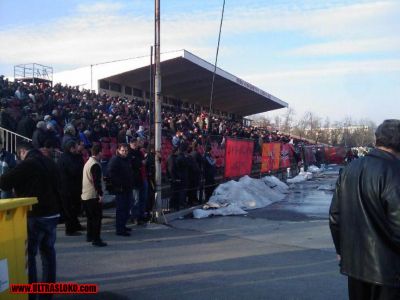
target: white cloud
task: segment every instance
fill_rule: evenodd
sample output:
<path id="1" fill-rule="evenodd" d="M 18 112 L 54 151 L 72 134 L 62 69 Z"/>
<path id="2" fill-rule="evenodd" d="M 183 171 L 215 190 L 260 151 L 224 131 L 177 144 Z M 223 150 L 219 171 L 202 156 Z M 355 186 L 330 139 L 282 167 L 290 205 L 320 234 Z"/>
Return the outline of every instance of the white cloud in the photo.
<path id="1" fill-rule="evenodd" d="M 124 6 L 122 3 L 114 2 L 97 2 L 99 3 L 87 4 L 79 4 L 76 9 L 76 12 L 82 14 L 108 14 L 111 12 L 117 12 L 121 10 Z"/>
<path id="2" fill-rule="evenodd" d="M 331 42 L 314 44 L 309 45 L 291 50 L 286 53 L 290 55 L 311 56 L 336 55 L 348 54 L 371 53 L 375 53 L 400 52 L 400 38 L 397 36 L 393 36 L 391 37 L 375 38 L 371 39 L 349 40 L 343 40 Z"/>
<path id="3" fill-rule="evenodd" d="M 0 39 L 2 43 L 0 50 L 0 64 L 12 64 L 30 62 L 58 65 L 87 65 L 99 62 L 147 54 L 154 40 L 153 36 L 154 32 L 153 17 L 140 15 L 129 9 L 129 16 L 120 14 L 127 7 L 119 2 L 101 2 L 90 5 L 79 5 L 76 9 L 76 14 L 62 18 L 55 22 L 42 24 L 40 28 L 29 26 L 0 31 Z M 307 46 L 293 51 L 294 53 L 308 55 L 315 51 L 326 52 L 331 48 L 341 48 L 348 53 L 363 52 L 362 46 L 378 47 L 372 43 L 380 41 L 375 37 L 378 33 L 382 42 L 390 41 L 383 33 L 388 34 L 396 30 L 396 26 L 388 27 L 384 20 L 392 13 L 400 8 L 399 2 L 387 1 L 381 2 L 306 10 L 302 7 L 289 8 L 260 6 L 240 7 L 228 7 L 223 30 L 223 39 L 250 32 L 260 34 L 260 39 L 263 39 L 262 32 L 298 31 L 302 34 L 323 37 L 332 36 L 345 41 L 317 45 L 317 51 Z M 199 11 L 195 13 L 177 13 L 166 16 L 162 14 L 162 51 L 185 48 L 207 59 L 213 60 L 217 38 L 220 12 Z M 398 50 L 398 39 L 383 46 L 387 50 Z M 246 40 L 239 37 L 237 47 Z M 223 51 L 234 51 L 233 47 Z M 359 42 L 353 37 L 362 38 Z M 350 46 L 349 39 L 355 43 Z"/>
<path id="4" fill-rule="evenodd" d="M 338 76 L 361 73 L 375 73 L 396 72 L 400 72 L 400 59 L 388 59 L 382 60 L 351 61 L 327 63 L 313 66 L 281 71 L 270 72 L 248 75 L 244 77 L 251 82 L 261 83 L 273 80 L 281 81 L 284 80 L 303 78 L 310 79 L 316 79 L 324 77 Z"/>
<path id="5" fill-rule="evenodd" d="M 314 10 L 285 10 L 281 8 L 276 9 L 265 6 L 254 9 L 238 9 L 231 13 L 227 13 L 226 30 L 234 32 L 275 31 L 298 31 L 310 35 L 318 37 L 362 37 L 374 34 L 382 34 L 388 30 L 397 33 L 396 28 L 390 27 L 394 24 L 388 24 L 385 22 L 389 16 L 395 18 L 400 9 L 400 3 L 396 1 L 383 1 L 372 3 L 362 4 L 344 5 L 337 7 L 316 9 Z"/>

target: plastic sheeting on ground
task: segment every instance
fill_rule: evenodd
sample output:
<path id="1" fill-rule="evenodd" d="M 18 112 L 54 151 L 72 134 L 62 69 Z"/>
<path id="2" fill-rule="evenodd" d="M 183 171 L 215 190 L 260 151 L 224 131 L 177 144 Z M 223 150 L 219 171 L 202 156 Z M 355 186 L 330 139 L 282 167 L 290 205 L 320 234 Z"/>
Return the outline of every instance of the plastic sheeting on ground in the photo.
<path id="1" fill-rule="evenodd" d="M 209 201 L 205 206 L 205 208 L 214 208 L 212 209 L 197 209 L 193 211 L 193 216 L 196 218 L 203 218 L 212 215 L 226 215 L 245 214 L 245 210 L 254 209 L 264 207 L 274 202 L 282 200 L 288 192 L 288 186 L 277 178 L 273 176 L 267 176 L 260 179 L 251 178 L 247 175 L 236 181 L 232 180 L 222 184 L 217 187 Z"/>

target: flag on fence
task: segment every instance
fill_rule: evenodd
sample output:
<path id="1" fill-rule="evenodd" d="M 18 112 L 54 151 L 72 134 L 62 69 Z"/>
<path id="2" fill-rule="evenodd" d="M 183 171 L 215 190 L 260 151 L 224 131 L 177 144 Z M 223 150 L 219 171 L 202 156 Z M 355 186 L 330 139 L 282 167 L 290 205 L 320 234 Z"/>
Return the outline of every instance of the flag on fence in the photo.
<path id="1" fill-rule="evenodd" d="M 262 159 L 261 172 L 268 172 L 272 170 L 275 170 L 279 169 L 280 158 L 281 152 L 280 154 L 281 144 L 279 143 L 265 143 L 263 144 L 262 153 Z"/>
<path id="2" fill-rule="evenodd" d="M 248 175 L 251 173 L 254 144 L 254 141 L 240 140 L 236 140 L 228 138 L 226 142 L 225 161 L 225 170 L 224 177 L 235 177 L 239 176 Z"/>

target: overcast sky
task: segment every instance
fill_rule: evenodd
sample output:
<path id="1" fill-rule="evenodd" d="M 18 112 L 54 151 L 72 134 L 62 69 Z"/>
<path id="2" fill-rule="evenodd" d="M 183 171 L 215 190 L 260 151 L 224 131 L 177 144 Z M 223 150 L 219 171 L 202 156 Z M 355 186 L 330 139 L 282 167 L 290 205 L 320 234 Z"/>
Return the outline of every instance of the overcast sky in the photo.
<path id="1" fill-rule="evenodd" d="M 368 118 L 378 123 L 387 118 L 400 118 L 400 1 L 342 0 L 313 1 L 309 0 L 226 0 L 225 14 L 218 65 L 223 69 L 257 86 L 289 103 L 299 117 L 307 111 L 314 112 L 323 118 L 329 116 L 332 122 L 349 116 L 355 119 Z M 154 1 L 147 0 L 113 1 L 57 0 L 0 0 L 0 74 L 13 76 L 13 65 L 33 62 L 54 66 L 55 72 L 105 61 L 147 55 L 154 38 Z M 211 62 L 215 59 L 222 0 L 161 0 L 162 15 L 161 52 L 185 49 Z"/>

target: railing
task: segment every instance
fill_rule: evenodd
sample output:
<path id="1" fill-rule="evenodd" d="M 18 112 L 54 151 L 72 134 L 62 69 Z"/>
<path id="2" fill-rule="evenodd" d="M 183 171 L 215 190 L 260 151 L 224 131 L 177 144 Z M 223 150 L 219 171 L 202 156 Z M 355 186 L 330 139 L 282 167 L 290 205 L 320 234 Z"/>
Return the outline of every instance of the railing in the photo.
<path id="1" fill-rule="evenodd" d="M 0 127 L 0 135 L 1 139 L 3 142 L 3 148 L 8 151 L 12 153 L 16 153 L 16 149 L 18 141 L 24 140 L 29 142 L 33 141 L 32 140 L 7 129 Z"/>

